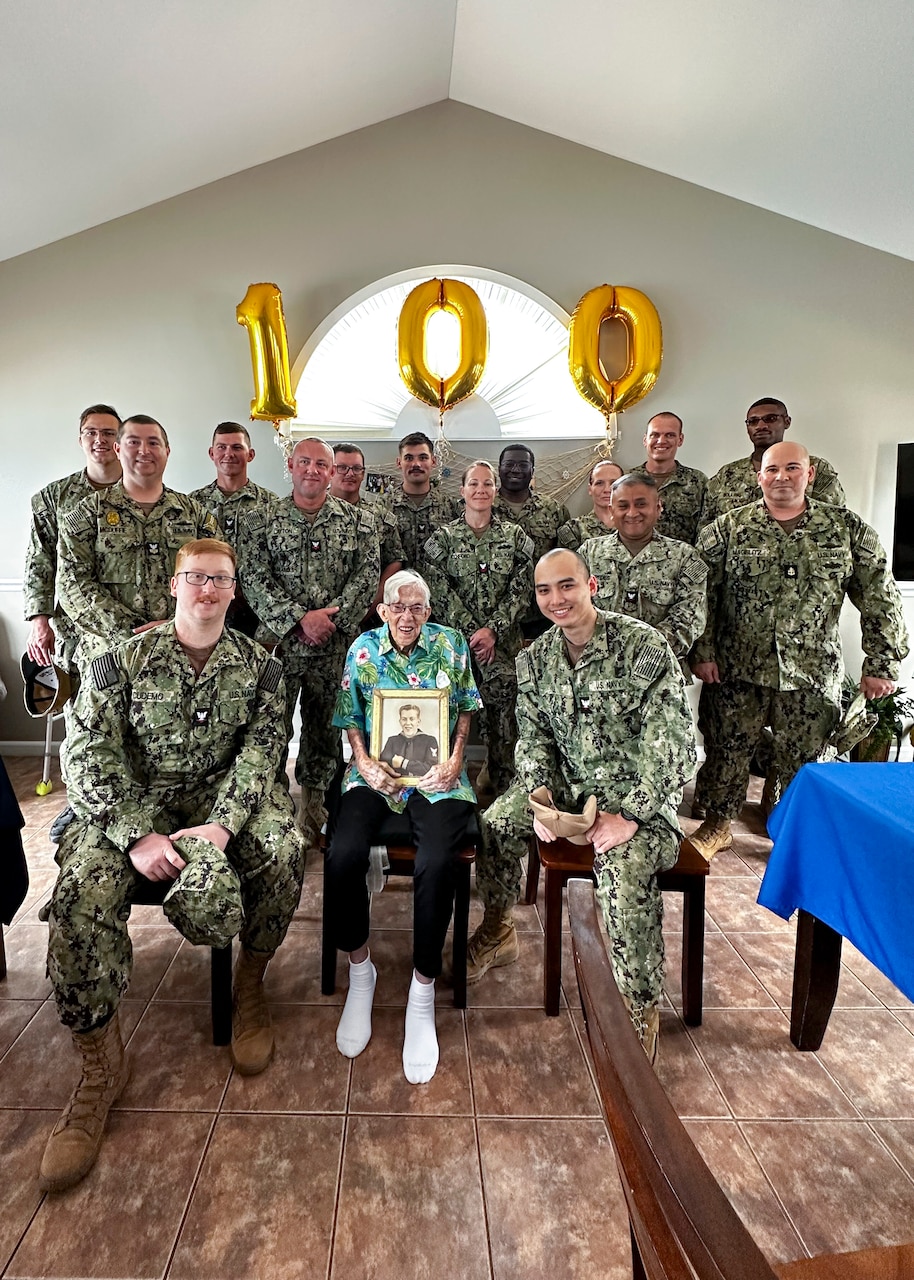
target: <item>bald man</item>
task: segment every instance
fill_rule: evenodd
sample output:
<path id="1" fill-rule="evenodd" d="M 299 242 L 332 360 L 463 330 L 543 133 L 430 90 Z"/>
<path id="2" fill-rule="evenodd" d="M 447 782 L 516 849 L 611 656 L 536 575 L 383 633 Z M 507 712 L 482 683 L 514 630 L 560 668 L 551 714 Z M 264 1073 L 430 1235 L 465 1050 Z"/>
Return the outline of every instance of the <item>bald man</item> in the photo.
<path id="1" fill-rule="evenodd" d="M 844 598 L 848 597 L 860 613 L 864 658 L 860 689 L 868 699 L 891 693 L 909 646 L 900 598 L 876 532 L 853 512 L 807 497 L 816 475 L 807 450 L 798 443 L 779 442 L 763 453 L 758 474 L 761 499 L 720 516 L 702 531 L 697 548 L 709 566 L 707 628 L 692 653 L 692 670 L 715 695 L 701 701 L 699 725 L 705 736 L 706 759 L 696 782 L 696 800 L 706 808 L 707 818 L 690 840 L 708 857 L 731 844 L 730 824 L 745 798 L 751 754 L 764 726 L 772 730 L 775 765 L 785 787 L 803 764 L 816 760 L 839 721 L 843 664 L 838 625 Z"/>

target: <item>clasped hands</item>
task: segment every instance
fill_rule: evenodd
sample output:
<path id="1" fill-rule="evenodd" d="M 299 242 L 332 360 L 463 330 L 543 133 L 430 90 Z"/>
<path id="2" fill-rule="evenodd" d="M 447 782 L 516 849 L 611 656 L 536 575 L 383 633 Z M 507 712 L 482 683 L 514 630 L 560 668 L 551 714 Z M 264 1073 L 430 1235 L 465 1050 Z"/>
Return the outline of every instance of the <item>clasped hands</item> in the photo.
<path id="1" fill-rule="evenodd" d="M 324 608 L 311 610 L 305 613 L 299 621 L 297 629 L 303 643 L 310 647 L 321 647 L 327 643 L 335 633 L 337 629 L 332 617 L 339 612 L 339 606 L 329 606 Z"/>
<path id="2" fill-rule="evenodd" d="M 638 829 L 638 823 L 623 818 L 621 814 L 616 814 L 600 811 L 593 825 L 583 833 L 584 837 L 592 843 L 595 853 L 602 854 L 628 841 Z M 546 843 L 552 843 L 557 837 L 535 816 L 533 822 L 534 831 L 539 839 Z"/>
<path id="3" fill-rule="evenodd" d="M 181 829 L 167 836 L 152 831 L 135 842 L 128 851 L 128 856 L 135 869 L 146 878 L 152 881 L 175 880 L 187 863 L 173 844 L 176 839 L 187 836 L 194 836 L 207 840 L 224 852 L 231 835 L 227 828 L 218 823 L 212 822 Z"/>
<path id="4" fill-rule="evenodd" d="M 404 789 L 402 779 L 390 764 L 367 757 L 357 763 L 358 772 L 373 790 L 399 799 Z M 417 781 L 416 786 L 421 791 L 433 793 L 450 791 L 456 786 L 461 770 L 461 760 L 451 757 L 446 761 L 432 767 Z"/>

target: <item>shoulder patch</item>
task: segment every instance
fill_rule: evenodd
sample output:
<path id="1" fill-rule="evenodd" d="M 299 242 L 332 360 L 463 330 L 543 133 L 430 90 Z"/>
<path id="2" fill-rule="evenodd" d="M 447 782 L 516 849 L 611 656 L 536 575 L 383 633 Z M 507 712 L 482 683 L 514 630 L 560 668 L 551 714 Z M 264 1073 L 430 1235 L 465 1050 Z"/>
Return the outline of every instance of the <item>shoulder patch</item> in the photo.
<path id="1" fill-rule="evenodd" d="M 708 574 L 708 570 L 707 566 L 701 559 L 699 555 L 696 553 L 686 557 L 682 572 L 682 576 L 688 581 L 697 585 L 702 584 L 706 581 Z"/>
<path id="2" fill-rule="evenodd" d="M 872 527 L 865 525 L 863 536 L 860 543 L 861 550 L 870 554 L 874 555 L 878 554 L 880 548 L 877 534 Z"/>
<path id="3" fill-rule="evenodd" d="M 666 657 L 664 650 L 649 642 L 642 645 L 636 656 L 633 669 L 633 676 L 649 682 L 657 678 L 661 673 L 666 665 Z"/>
<path id="4" fill-rule="evenodd" d="M 442 539 L 438 537 L 436 532 L 430 536 L 424 547 L 424 554 L 427 559 L 432 562 L 437 562 L 443 559 L 447 553 L 444 545 Z"/>
<path id="5" fill-rule="evenodd" d="M 270 655 L 261 669 L 258 681 L 258 689 L 262 689 L 269 693 L 277 693 L 283 673 L 283 663 L 278 659 Z"/>
<path id="6" fill-rule="evenodd" d="M 115 685 L 118 681 L 119 675 L 114 652 L 110 651 L 93 660 L 90 666 L 92 684 L 97 691 L 102 691 Z"/>
<path id="7" fill-rule="evenodd" d="M 535 689 L 535 683 L 532 672 L 528 655 L 526 651 L 522 650 L 515 657 L 515 662 L 518 687 L 530 690 Z"/>
<path id="8" fill-rule="evenodd" d="M 701 530 L 696 546 L 697 552 L 711 551 L 723 544 L 723 539 L 719 519 L 706 526 Z"/>
<path id="9" fill-rule="evenodd" d="M 534 540 L 524 533 L 522 540 L 522 552 L 524 556 L 532 560 L 535 546 Z M 521 529 L 520 525 L 514 527 Z"/>

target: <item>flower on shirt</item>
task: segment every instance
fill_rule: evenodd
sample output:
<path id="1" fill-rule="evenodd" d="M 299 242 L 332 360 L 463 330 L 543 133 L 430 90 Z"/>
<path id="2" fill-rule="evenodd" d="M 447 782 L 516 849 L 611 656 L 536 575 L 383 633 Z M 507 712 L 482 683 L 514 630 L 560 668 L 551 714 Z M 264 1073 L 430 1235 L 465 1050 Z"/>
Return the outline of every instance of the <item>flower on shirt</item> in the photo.
<path id="1" fill-rule="evenodd" d="M 356 652 L 355 659 L 357 665 L 363 665 L 369 661 L 370 655 L 368 648 L 363 647 Z"/>
<path id="2" fill-rule="evenodd" d="M 351 686 L 351 677 L 348 670 L 344 670 L 341 682 L 341 688 L 344 690 L 349 690 Z"/>
<path id="3" fill-rule="evenodd" d="M 420 677 L 415 673 L 407 673 L 407 679 L 409 684 L 414 687 L 418 687 L 421 683 Z"/>

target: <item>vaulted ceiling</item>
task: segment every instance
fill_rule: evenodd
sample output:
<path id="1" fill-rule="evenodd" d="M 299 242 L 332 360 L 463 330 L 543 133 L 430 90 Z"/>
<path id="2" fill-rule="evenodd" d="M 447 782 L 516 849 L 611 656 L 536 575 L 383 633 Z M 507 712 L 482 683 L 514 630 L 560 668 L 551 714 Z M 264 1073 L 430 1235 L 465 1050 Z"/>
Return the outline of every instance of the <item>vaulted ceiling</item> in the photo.
<path id="1" fill-rule="evenodd" d="M 911 259 L 914 253 L 914 7 L 909 0 L 533 0 L 75 0 L 0 0 L 0 258 L 10 257 L 244 169 L 448 97 Z"/>

